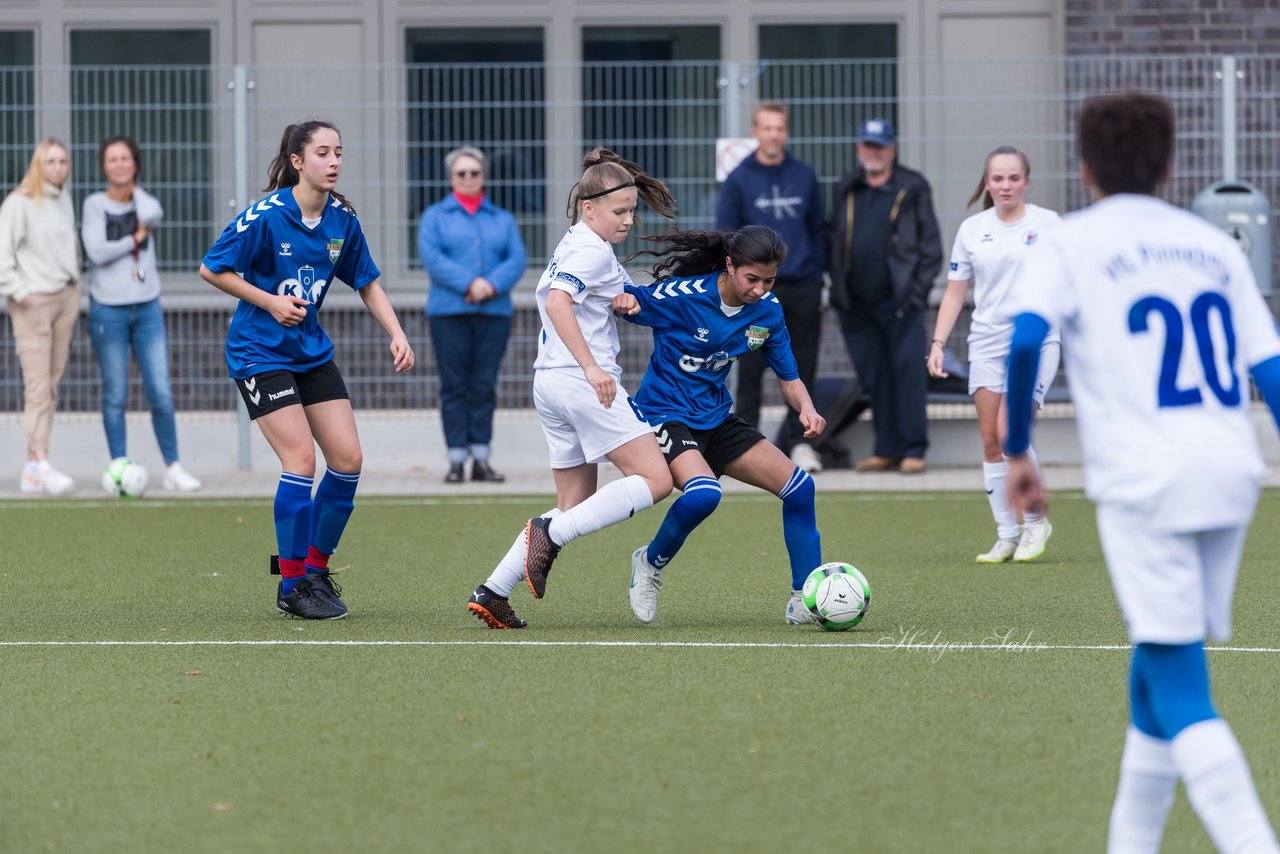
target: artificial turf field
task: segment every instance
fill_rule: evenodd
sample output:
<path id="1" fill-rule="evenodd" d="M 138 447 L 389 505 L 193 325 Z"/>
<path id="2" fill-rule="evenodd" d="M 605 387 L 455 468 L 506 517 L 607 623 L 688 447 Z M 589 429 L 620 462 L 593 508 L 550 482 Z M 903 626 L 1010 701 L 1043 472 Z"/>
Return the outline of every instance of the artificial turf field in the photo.
<path id="1" fill-rule="evenodd" d="M 1056 495 L 1051 549 L 1039 564 L 981 568 L 971 558 L 990 545 L 990 517 L 980 495 L 818 494 L 826 560 L 843 559 L 862 568 L 874 587 L 870 612 L 859 629 L 838 635 L 782 623 L 788 579 L 778 503 L 770 497 L 728 497 L 668 570 L 655 624 L 635 623 L 625 598 L 631 551 L 656 529 L 662 508 L 572 544 L 559 558 L 542 602 L 518 589 L 511 603 L 531 627 L 523 632 L 491 632 L 463 606 L 528 515 L 550 506 L 549 498 L 361 500 L 333 565 L 351 565 L 340 578 L 352 616 L 340 622 L 306 623 L 277 616 L 265 559 L 273 544 L 270 501 L 49 502 L 0 504 L 0 674 L 0 852 L 786 851 L 804 849 L 897 852 L 1077 852 L 1102 850 L 1127 716 L 1125 635 L 1100 556 L 1090 504 L 1077 495 Z M 1246 750 L 1264 805 L 1280 821 L 1280 744 L 1275 727 L 1280 671 L 1278 496 L 1265 494 L 1249 541 L 1236 599 L 1234 649 L 1209 653 L 1217 702 Z M 1210 844 L 1180 792 L 1165 835 L 1165 852 L 1209 852 Z"/>

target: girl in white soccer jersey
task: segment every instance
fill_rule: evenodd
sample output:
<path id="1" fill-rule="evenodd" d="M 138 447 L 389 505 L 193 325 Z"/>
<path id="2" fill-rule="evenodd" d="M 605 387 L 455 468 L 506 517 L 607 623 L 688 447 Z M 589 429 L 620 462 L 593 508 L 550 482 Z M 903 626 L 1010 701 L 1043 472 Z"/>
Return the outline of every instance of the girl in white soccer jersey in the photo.
<path id="1" fill-rule="evenodd" d="M 1096 502 L 1099 539 L 1134 650 L 1129 677 L 1130 722 L 1124 742 L 1108 838 L 1109 854 L 1156 853 L 1179 779 L 1214 845 L 1221 851 L 1278 854 L 1280 848 L 1257 794 L 1241 746 L 1212 703 L 1204 638 L 1229 639 L 1233 593 L 1246 534 L 1265 469 L 1250 416 L 1250 373 L 1275 416 L 1280 419 L 1280 337 L 1243 252 L 1223 231 L 1154 196 L 1169 175 L 1174 135 L 1174 111 L 1161 97 L 1132 93 L 1090 98 L 1079 112 L 1078 147 L 1094 204 L 1065 218 L 1028 262 L 1027 282 L 1010 302 L 1014 320 L 1008 377 L 1009 490 L 1020 506 L 1036 509 L 1045 505 L 1037 471 L 1026 455 L 1032 422 L 1032 395 L 1042 340 L 1051 326 L 1062 330 L 1084 461 L 1086 493 Z"/>
<path id="2" fill-rule="evenodd" d="M 662 243 L 662 249 L 637 253 L 664 256 L 652 270 L 656 283 L 649 287 L 628 286 L 614 301 L 614 310 L 632 322 L 653 328 L 654 350 L 636 399 L 658 435 L 660 446 L 683 495 L 672 505 L 653 540 L 633 553 L 629 597 L 636 618 L 647 624 L 654 619 L 663 570 L 695 528 L 714 512 L 721 498 L 720 476 L 726 475 L 766 490 L 781 499 L 784 538 L 790 562 L 791 592 L 785 612 L 786 623 L 797 624 L 815 621 L 802 602 L 800 589 L 809 573 L 822 563 L 820 535 L 816 526 L 813 479 L 752 426 L 731 411 L 733 404 L 726 386 L 729 369 L 744 354 L 760 351 L 778 379 L 783 398 L 797 413 L 806 439 L 818 436 L 825 426 L 799 376 L 780 302 L 771 292 L 787 248 L 779 234 L 766 226 L 749 225 L 731 232 L 676 231 L 653 239 Z"/>
<path id="3" fill-rule="evenodd" d="M 616 257 L 612 246 L 624 241 L 632 225 L 638 197 L 666 218 L 675 217 L 674 200 L 663 184 L 609 150 L 597 148 L 585 155 L 582 177 L 570 195 L 568 209 L 572 225 L 555 250 L 535 292 L 542 323 L 535 369 L 534 402 L 548 443 L 557 492 L 557 508 L 530 520 L 493 573 L 470 597 L 467 608 L 493 629 L 524 627 L 507 600 L 522 577 L 536 599 L 544 596 L 548 573 L 559 549 L 575 538 L 623 520 L 663 499 L 672 489 L 672 478 L 652 431 L 620 384 L 619 343 L 611 302 L 631 281 Z M 625 475 L 597 491 L 597 463 L 606 458 Z"/>
<path id="4" fill-rule="evenodd" d="M 1031 169 L 1026 154 L 1010 146 L 1000 146 L 987 155 L 983 176 L 969 204 L 983 200 L 983 211 L 964 220 L 957 233 L 951 257 L 948 286 L 939 307 L 927 365 L 930 375 L 943 379 L 949 375 L 943 368 L 944 347 L 963 305 L 970 286 L 975 285 L 974 307 L 968 339 L 970 365 L 969 392 L 973 396 L 983 445 L 984 486 L 997 528 L 997 539 L 991 550 L 976 557 L 978 563 L 1034 560 L 1043 554 L 1052 527 L 1048 519 L 1034 513 L 1025 517 L 1022 526 L 1007 501 L 1006 484 L 1007 469 L 999 433 L 1003 409 L 1011 319 L 1005 315 L 1003 305 L 1014 289 L 1021 263 L 1035 249 L 1045 231 L 1061 221 L 1057 213 L 1024 201 Z M 1035 397 L 1036 406 L 1041 405 L 1058 369 L 1060 345 L 1056 331 L 1044 343 Z"/>
<path id="5" fill-rule="evenodd" d="M 226 349 L 228 367 L 250 414 L 281 461 L 282 472 L 273 506 L 281 577 L 275 604 L 281 613 L 308 619 L 339 619 L 348 610 L 329 574 L 327 565 L 351 514 L 363 458 L 348 393 L 333 356 L 333 346 L 317 316 L 325 295 L 335 277 L 353 288 L 388 335 L 395 372 L 410 371 L 415 357 L 384 291 L 352 205 L 334 189 L 342 168 L 342 141 L 336 129 L 326 122 L 311 121 L 286 127 L 278 154 L 269 167 L 268 195 L 245 210 L 229 224 L 204 259 L 199 274 L 216 287 L 240 300 L 228 330 Z M 316 443 L 324 454 L 327 471 L 312 497 Z"/>

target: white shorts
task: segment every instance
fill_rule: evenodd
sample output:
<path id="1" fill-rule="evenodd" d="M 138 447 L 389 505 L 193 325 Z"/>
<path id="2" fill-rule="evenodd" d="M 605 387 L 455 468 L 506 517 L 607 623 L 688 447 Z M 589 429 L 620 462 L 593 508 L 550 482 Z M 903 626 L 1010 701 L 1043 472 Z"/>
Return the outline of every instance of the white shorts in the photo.
<path id="1" fill-rule="evenodd" d="M 1230 637 L 1232 600 L 1248 525 L 1195 532 L 1162 532 L 1149 529 L 1149 517 L 1118 508 L 1099 506 L 1096 514 L 1098 531 L 1112 583 L 1133 643 L 1185 644 L 1204 640 L 1207 635 L 1223 642 Z"/>
<path id="2" fill-rule="evenodd" d="M 653 436 L 652 427 L 642 419 L 626 390 L 619 383 L 614 401 L 608 410 L 602 406 L 595 390 L 581 373 L 543 368 L 535 371 L 533 387 L 535 407 L 549 447 L 550 466 L 554 469 L 570 468 L 587 463 L 602 462 L 610 452 L 643 435 Z"/>
<path id="3" fill-rule="evenodd" d="M 1002 357 L 970 361 L 969 394 L 973 395 L 979 388 L 1002 394 L 1006 392 L 1008 354 Z M 1033 397 L 1038 405 L 1043 406 L 1045 397 L 1057 374 L 1060 360 L 1060 344 L 1056 342 L 1047 342 L 1042 345 L 1036 385 Z"/>

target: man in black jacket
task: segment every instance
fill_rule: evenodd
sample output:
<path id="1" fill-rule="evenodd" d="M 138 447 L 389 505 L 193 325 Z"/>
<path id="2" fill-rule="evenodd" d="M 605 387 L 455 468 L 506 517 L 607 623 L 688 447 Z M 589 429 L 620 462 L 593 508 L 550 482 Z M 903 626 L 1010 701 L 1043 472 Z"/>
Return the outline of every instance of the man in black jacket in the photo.
<path id="1" fill-rule="evenodd" d="M 875 119 L 863 123 L 857 141 L 858 168 L 844 178 L 834 194 L 829 236 L 832 303 L 839 312 L 847 348 L 859 378 L 870 397 L 875 435 L 873 456 L 856 464 L 859 471 L 923 472 L 927 445 L 925 308 L 931 287 L 943 263 L 943 251 L 930 188 L 921 174 L 896 164 L 896 133 L 891 121 Z"/>

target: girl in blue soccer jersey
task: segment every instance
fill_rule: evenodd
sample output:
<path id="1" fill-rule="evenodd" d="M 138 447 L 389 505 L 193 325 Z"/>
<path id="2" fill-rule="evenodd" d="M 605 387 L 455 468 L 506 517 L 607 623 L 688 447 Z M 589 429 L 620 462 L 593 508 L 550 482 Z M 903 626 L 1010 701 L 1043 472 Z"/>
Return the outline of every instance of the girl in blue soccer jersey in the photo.
<path id="1" fill-rule="evenodd" d="M 336 128 L 323 121 L 311 121 L 286 127 L 278 154 L 269 167 L 267 196 L 251 205 L 229 224 L 204 259 L 199 274 L 217 288 L 239 299 L 225 343 L 227 364 L 250 414 L 281 461 L 282 472 L 276 495 L 274 512 L 281 579 L 275 604 L 281 613 L 308 619 L 340 619 L 348 613 L 327 566 L 351 513 L 363 458 L 349 396 L 333 356 L 333 345 L 317 317 L 328 287 L 337 278 L 358 292 L 371 313 L 388 334 L 395 373 L 410 371 L 415 356 L 382 287 L 353 206 L 334 189 L 342 168 L 342 141 Z M 328 468 L 312 498 L 316 443 L 320 446 Z"/>
<path id="2" fill-rule="evenodd" d="M 628 286 L 613 302 L 614 313 L 654 330 L 654 350 L 635 400 L 655 430 L 675 484 L 684 494 L 673 504 L 653 540 L 633 553 L 629 598 L 634 615 L 645 624 L 654 619 L 662 572 L 691 532 L 717 508 L 722 493 L 718 478 L 725 474 L 773 493 L 782 500 L 784 537 L 791 564 L 791 591 L 784 615 L 789 625 L 815 621 L 801 600 L 800 588 L 810 572 L 822 563 L 820 537 L 816 527 L 813 479 L 751 425 L 732 413 L 732 401 L 725 384 L 733 362 L 748 352 L 759 351 L 778 378 L 784 401 L 798 412 L 805 438 L 817 437 L 826 426 L 799 377 L 780 303 L 771 291 L 787 248 L 779 235 L 767 226 L 749 225 L 732 232 L 677 231 L 655 238 L 663 248 L 639 253 L 662 257 L 652 270 L 656 283 L 648 287 Z"/>

